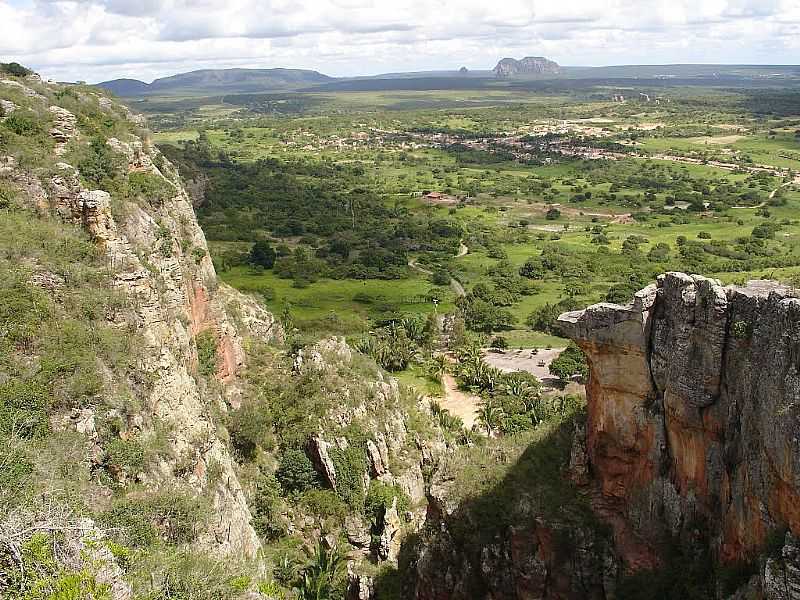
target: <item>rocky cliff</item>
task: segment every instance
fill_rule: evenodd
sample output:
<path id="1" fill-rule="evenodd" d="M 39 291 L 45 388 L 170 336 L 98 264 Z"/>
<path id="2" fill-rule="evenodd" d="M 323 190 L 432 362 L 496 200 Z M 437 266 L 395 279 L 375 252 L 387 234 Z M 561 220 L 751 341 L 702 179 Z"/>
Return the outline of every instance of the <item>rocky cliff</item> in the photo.
<path id="1" fill-rule="evenodd" d="M 239 404 L 241 389 L 239 376 L 246 364 L 245 340 L 280 341 L 283 332 L 273 317 L 254 301 L 218 281 L 206 243 L 178 174 L 150 141 L 140 119 L 106 97 L 89 89 L 46 84 L 34 76 L 21 80 L 0 80 L 6 115 L 21 115 L 0 141 L 10 153 L 0 156 L 0 183 L 21 210 L 38 211 L 44 227 L 55 216 L 68 227 L 77 226 L 87 233 L 105 263 L 110 295 L 118 299 L 115 310 L 106 314 L 106 327 L 136 340 L 136 363 L 130 371 L 119 371 L 95 358 L 105 383 L 91 399 L 53 410 L 49 418 L 52 432 L 78 431 L 89 443 L 90 470 L 105 468 L 114 443 L 160 436 L 166 438 L 157 460 L 145 471 L 112 470 L 112 489 L 137 488 L 138 498 L 164 488 L 209 498 L 209 518 L 198 533 L 196 544 L 214 554 L 253 559 L 261 547 L 228 446 L 220 433 L 218 415 Z M 34 273 L 30 281 L 58 303 L 59 289 L 65 287 L 65 275 L 49 272 L 41 261 L 23 258 L 23 266 Z M 115 181 L 89 188 L 86 175 L 101 160 L 118 169 Z M 24 129 L 45 134 L 27 146 L 17 145 Z M 36 532 L 46 514 L 17 516 Z M 116 133 L 99 142 L 96 123 Z M 21 349 L 18 357 L 36 364 L 40 357 Z M 121 410 L 112 408 L 114 396 L 128 397 Z M 29 154 L 40 148 L 42 152 L 34 161 Z M 109 422 L 115 426 L 109 439 Z"/>
<path id="2" fill-rule="evenodd" d="M 749 565 L 768 598 L 798 597 L 795 537 L 800 532 L 800 302 L 788 288 L 772 282 L 752 282 L 742 287 L 724 287 L 714 280 L 670 272 L 638 293 L 630 305 L 600 304 L 559 317 L 564 334 L 576 341 L 586 354 L 591 368 L 587 388 L 587 447 L 590 475 L 597 490 L 594 508 L 612 526 L 616 548 L 627 572 L 651 569 L 664 562 L 661 543 L 667 539 L 705 543 L 717 565 Z M 777 570 L 792 574 L 779 581 L 772 574 Z M 786 543 L 783 551 L 766 560 L 767 554 Z"/>
<path id="3" fill-rule="evenodd" d="M 526 57 L 519 60 L 512 58 L 504 58 L 500 60 L 494 68 L 493 71 L 497 77 L 510 77 L 522 75 L 556 75 L 560 73 L 560 66 L 555 62 L 543 57 Z"/>
<path id="4" fill-rule="evenodd" d="M 0 368 L 0 597 L 30 597 L 29 592 L 79 585 L 94 597 L 168 597 L 219 598 L 288 597 L 294 586 L 308 586 L 309 568 L 341 598 L 347 585 L 359 595 L 371 595 L 377 566 L 394 573 L 402 540 L 425 520 L 425 470 L 445 444 L 424 403 L 340 339 L 285 346 L 281 325 L 255 301 L 219 281 L 183 178 L 152 142 L 143 120 L 93 87 L 50 84 L 35 76 L 0 79 Z"/>
<path id="5" fill-rule="evenodd" d="M 409 595 L 419 599 L 522 598 L 800 598 L 799 542 L 800 472 L 800 300 L 789 287 L 763 280 L 729 288 L 703 277 L 670 272 L 636 294 L 629 305 L 600 303 L 558 318 L 563 332 L 581 346 L 589 362 L 585 415 L 580 410 L 523 441 L 528 448 L 509 457 L 509 449 L 495 448 L 496 456 L 470 456 L 476 467 L 464 472 L 440 467 L 429 485 L 428 525 L 409 554 Z M 481 484 L 486 471 L 506 462 L 502 475 L 487 488 Z"/>

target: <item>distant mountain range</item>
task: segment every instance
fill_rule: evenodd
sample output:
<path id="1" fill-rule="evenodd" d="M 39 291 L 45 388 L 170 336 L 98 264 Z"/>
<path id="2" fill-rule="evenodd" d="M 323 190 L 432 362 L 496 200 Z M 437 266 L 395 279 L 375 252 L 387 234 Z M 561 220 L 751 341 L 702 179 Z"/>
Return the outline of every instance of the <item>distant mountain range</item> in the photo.
<path id="1" fill-rule="evenodd" d="M 240 69 L 213 69 L 199 70 L 158 79 L 149 84 L 135 79 L 117 79 L 96 84 L 119 96 L 176 95 L 193 95 L 227 93 L 244 93 L 294 90 L 333 81 L 335 79 L 312 70 L 275 68 L 271 69 Z"/>
<path id="2" fill-rule="evenodd" d="M 388 73 L 379 75 L 344 78 L 334 78 L 312 70 L 275 68 L 271 69 L 213 69 L 193 71 L 158 79 L 149 84 L 135 79 L 118 79 L 97 84 L 121 97 L 174 96 L 200 96 L 298 91 L 368 91 L 380 90 L 469 89 L 497 85 L 546 85 L 548 81 L 613 79 L 618 80 L 685 80 L 683 84 L 709 85 L 717 81 L 721 83 L 754 82 L 765 85 L 774 80 L 800 80 L 800 65 L 718 65 L 708 64 L 628 65 L 593 67 L 564 67 L 546 57 L 526 57 L 522 59 L 504 58 L 491 70 L 447 70 Z"/>

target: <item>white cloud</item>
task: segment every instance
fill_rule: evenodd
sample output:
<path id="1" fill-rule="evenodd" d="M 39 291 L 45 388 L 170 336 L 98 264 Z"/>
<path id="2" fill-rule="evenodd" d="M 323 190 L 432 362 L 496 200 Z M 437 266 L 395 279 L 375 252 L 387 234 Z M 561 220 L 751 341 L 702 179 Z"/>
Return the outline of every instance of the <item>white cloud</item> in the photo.
<path id="1" fill-rule="evenodd" d="M 51 77 L 95 81 L 124 75 L 147 80 L 185 70 L 206 67 L 307 67 L 335 75 L 354 75 L 387 71 L 466 67 L 489 68 L 502 56 L 546 55 L 563 64 L 591 65 L 629 63 L 707 62 L 797 63 L 800 40 L 800 3 L 796 0 L 507 0 L 491 3 L 484 0 L 226 0 L 0 0 L 0 60 L 18 60 Z"/>

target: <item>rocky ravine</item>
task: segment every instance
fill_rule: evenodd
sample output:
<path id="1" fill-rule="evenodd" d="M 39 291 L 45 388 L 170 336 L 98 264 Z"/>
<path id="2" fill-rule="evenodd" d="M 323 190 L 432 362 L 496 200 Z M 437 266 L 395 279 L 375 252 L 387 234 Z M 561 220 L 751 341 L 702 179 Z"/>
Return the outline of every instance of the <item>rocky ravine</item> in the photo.
<path id="1" fill-rule="evenodd" d="M 751 282 L 745 287 L 724 287 L 714 280 L 670 272 L 639 292 L 631 305 L 600 304 L 559 317 L 562 330 L 582 347 L 589 360 L 587 443 L 590 475 L 599 492 L 594 508 L 612 525 L 617 550 L 628 572 L 659 565 L 658 542 L 670 537 L 684 542 L 701 537 L 720 564 L 761 563 L 760 575 L 751 584 L 769 598 L 800 598 L 796 537 L 800 532 L 800 301 L 786 288 L 773 282 Z M 781 557 L 764 561 L 765 548 L 777 536 L 784 544 Z"/>
<path id="2" fill-rule="evenodd" d="M 397 564 L 402 539 L 424 522 L 426 503 L 424 470 L 431 469 L 434 455 L 446 451 L 440 432 L 429 424 L 425 407 L 370 361 L 350 350 L 344 340 L 330 339 L 297 351 L 286 365 L 282 326 L 254 300 L 219 282 L 193 210 L 191 196 L 174 166 L 152 144 L 140 118 L 95 90 L 47 84 L 34 75 L 18 81 L 0 79 L 0 93 L 9 88 L 26 98 L 13 109 L 47 121 L 44 167 L 0 152 L 0 184 L 13 189 L 23 211 L 82 228 L 98 249 L 117 302 L 102 316 L 111 328 L 135 335 L 136 347 L 130 370 L 103 366 L 106 384 L 97 397 L 77 408 L 56 408 L 48 415 L 51 432 L 73 434 L 88 446 L 80 458 L 94 473 L 104 470 L 110 442 L 160 437 L 164 444 L 144 468 L 110 470 L 110 485 L 96 484 L 105 507 L 111 496 L 139 498 L 163 491 L 204 501 L 190 550 L 266 574 L 265 550 L 269 542 L 257 535 L 258 507 L 247 467 L 235 459 L 227 417 L 238 409 L 266 402 L 265 381 L 305 382 L 316 399 L 318 426 L 304 447 L 326 487 L 339 494 L 351 489 L 363 494 L 379 483 L 398 493 L 375 522 L 355 509 L 342 523 L 324 523 L 300 505 L 281 503 L 269 517 L 276 528 L 311 548 L 320 538 L 330 545 L 347 538 L 351 595 L 369 597 L 373 588 L 369 562 Z M 109 532 L 89 518 L 77 519 L 68 507 L 51 503 L 43 509 L 36 503 L 0 516 L 0 597 L 8 582 L 2 561 L 8 548 L 16 565 L 20 545 L 32 531 L 65 532 L 65 564 L 71 568 L 87 568 L 112 587 L 114 600 L 128 600 L 133 592 L 130 581 L 102 542 Z M 121 181 L 149 183 L 141 193 L 124 195 L 107 179 L 102 183 L 116 194 L 88 186 L 77 166 L 90 141 L 112 156 Z M 98 138 L 85 126 L 86 116 L 54 103 L 65 97 L 96 119 L 108 119 L 115 127 L 115 137 Z M 60 279 L 41 265 L 33 265 L 32 284 L 53 293 Z M 348 460 L 350 446 L 364 442 L 364 461 Z M 128 401 L 119 409 L 104 400 L 124 395 Z M 93 509 L 99 502 L 92 496 L 86 502 Z M 108 432 L 111 419 L 120 427 Z"/>

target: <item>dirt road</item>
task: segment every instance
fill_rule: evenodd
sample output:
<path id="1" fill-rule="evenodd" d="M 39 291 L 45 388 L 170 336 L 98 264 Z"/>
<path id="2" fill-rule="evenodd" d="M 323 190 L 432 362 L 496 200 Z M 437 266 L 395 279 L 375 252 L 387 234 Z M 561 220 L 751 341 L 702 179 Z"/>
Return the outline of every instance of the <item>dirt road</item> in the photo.
<path id="1" fill-rule="evenodd" d="M 476 423 L 478 411 L 482 403 L 481 398 L 463 391 L 458 388 L 458 384 L 455 378 L 449 374 L 445 374 L 443 377 L 444 398 L 435 400 L 452 415 L 457 416 L 462 419 L 464 426 L 468 429 L 472 429 Z"/>

